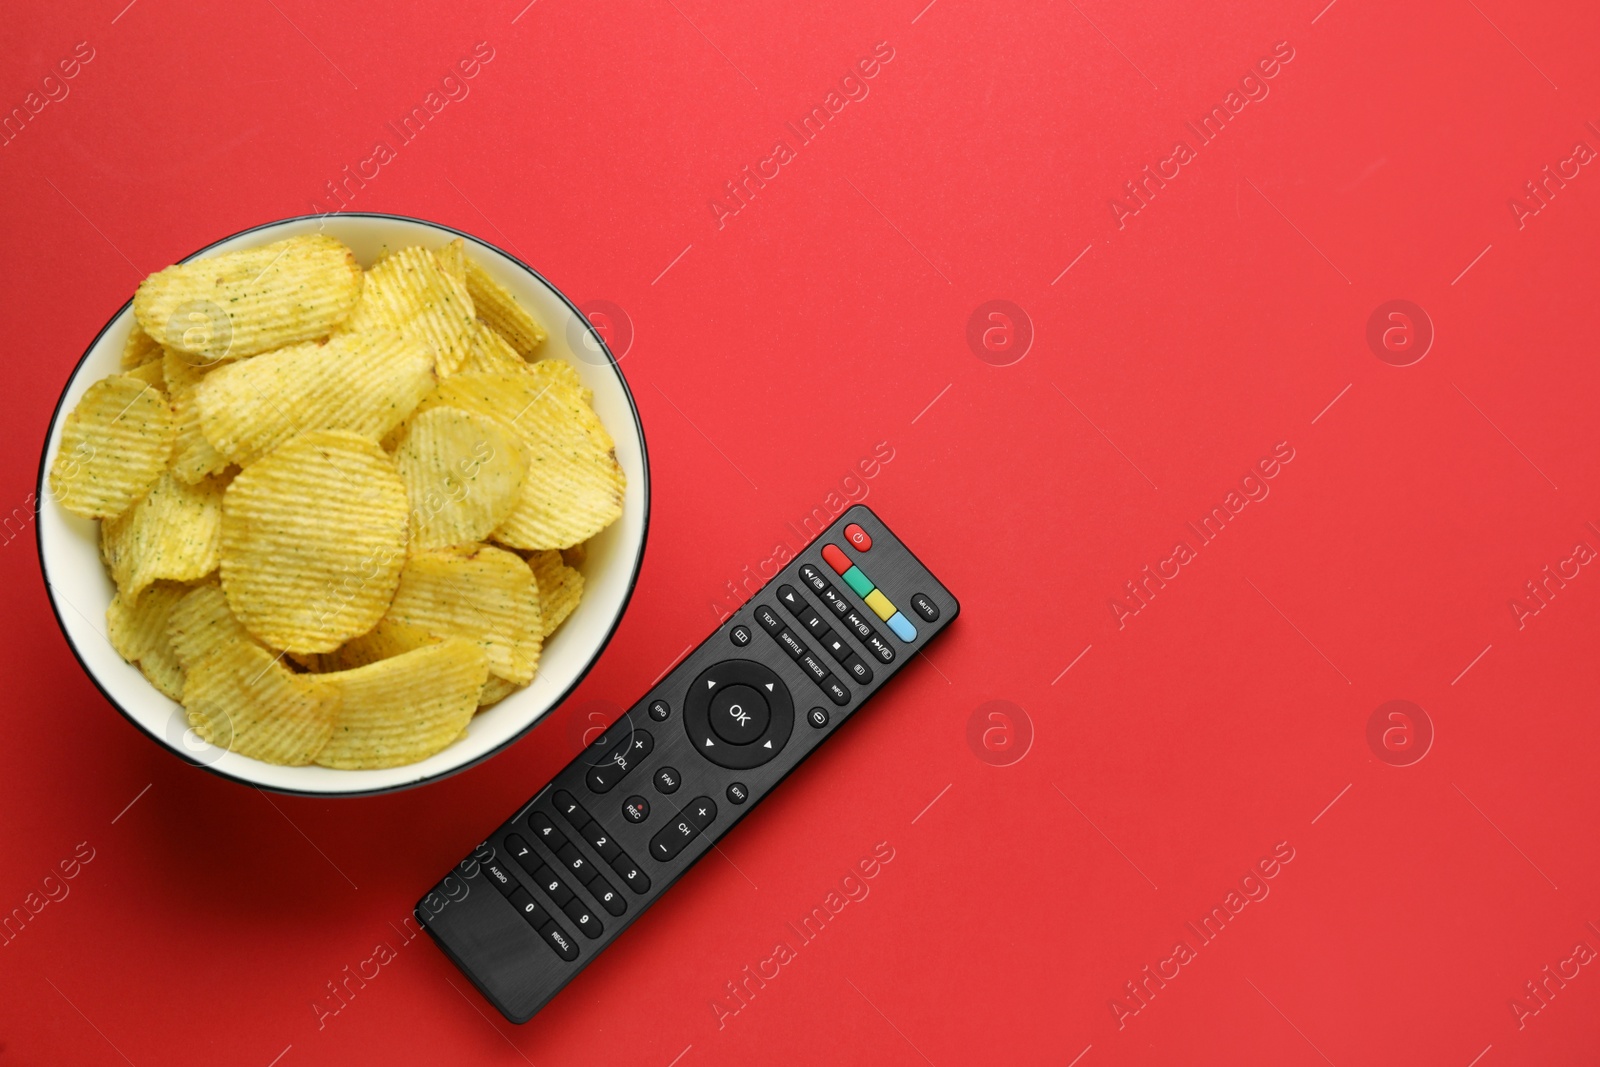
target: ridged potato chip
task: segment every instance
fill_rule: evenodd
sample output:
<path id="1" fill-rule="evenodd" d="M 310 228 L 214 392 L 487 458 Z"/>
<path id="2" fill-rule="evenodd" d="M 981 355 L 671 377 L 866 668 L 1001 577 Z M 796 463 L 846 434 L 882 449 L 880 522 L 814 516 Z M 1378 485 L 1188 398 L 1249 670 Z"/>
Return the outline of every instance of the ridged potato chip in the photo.
<path id="1" fill-rule="evenodd" d="M 114 518 L 124 513 L 150 489 L 166 469 L 173 448 L 174 426 L 165 394 L 144 381 L 128 375 L 114 375 L 90 385 L 63 424 L 58 452 L 50 470 L 50 491 L 67 510 L 84 517 Z"/>
<path id="2" fill-rule="evenodd" d="M 475 545 L 418 552 L 406 562 L 386 618 L 441 637 L 459 637 L 474 641 L 488 653 L 490 670 L 497 676 L 519 683 L 530 682 L 536 669 L 542 642 L 538 587 L 531 570 L 518 555 L 491 546 Z"/>
<path id="3" fill-rule="evenodd" d="M 443 639 L 424 629 L 384 617 L 370 630 L 351 639 L 332 652 L 310 655 L 297 655 L 297 659 L 309 669 L 321 673 L 353 669 L 436 643 Z"/>
<path id="4" fill-rule="evenodd" d="M 480 321 L 476 321 L 471 332 L 467 358 L 451 373 L 487 373 L 524 370 L 529 366 L 502 336 Z"/>
<path id="5" fill-rule="evenodd" d="M 205 436 L 200 420 L 200 407 L 194 391 L 206 374 L 206 370 L 193 364 L 188 357 L 171 349 L 163 351 L 163 375 L 167 385 L 170 406 L 175 425 L 175 440 L 170 465 L 173 474 L 180 480 L 191 484 L 208 475 L 221 473 L 229 464 L 227 457 L 218 452 Z"/>
<path id="6" fill-rule="evenodd" d="M 529 464 L 521 494 L 513 511 L 492 534 L 493 540 L 520 549 L 565 548 L 583 541 L 607 526 L 621 513 L 626 478 L 614 455 L 614 442 L 584 398 L 575 369 L 558 359 L 544 359 L 514 373 L 461 374 L 441 379 L 437 388 L 418 405 L 417 414 L 445 405 L 492 417 L 516 431 Z"/>
<path id="7" fill-rule="evenodd" d="M 181 700 L 184 674 L 168 635 L 169 620 L 174 608 L 189 592 L 189 588 L 181 583 L 161 581 L 146 589 L 134 602 L 119 596 L 114 597 L 106 613 L 108 638 L 117 652 L 128 662 L 137 663 L 144 674 L 162 693 L 175 700 Z"/>
<path id="8" fill-rule="evenodd" d="M 489 707 L 515 692 L 525 687 L 494 675 L 490 675 L 482 687 L 477 699 L 478 710 Z"/>
<path id="9" fill-rule="evenodd" d="M 412 551 L 480 541 L 507 518 L 519 498 L 527 466 L 516 434 L 495 419 L 442 405 L 412 417 L 394 456 L 411 505 L 411 541 Z"/>
<path id="10" fill-rule="evenodd" d="M 227 483 L 223 479 L 209 478 L 192 485 L 182 482 L 166 471 L 136 505 L 117 518 L 103 522 L 101 534 L 102 552 L 121 596 L 135 602 L 143 590 L 159 579 L 187 582 L 202 578 L 218 568 L 223 498 Z"/>
<path id="11" fill-rule="evenodd" d="M 573 369 L 559 361 L 547 359 L 528 367 L 532 385 L 516 390 L 525 397 L 531 391 L 534 397 L 520 409 L 513 424 L 521 436 L 530 465 L 517 506 L 492 536 L 502 543 L 525 549 L 565 548 L 590 538 L 621 515 L 626 478 L 614 454 L 614 442 L 570 378 Z M 509 376 L 494 376 L 501 382 Z"/>
<path id="12" fill-rule="evenodd" d="M 584 578 L 581 572 L 567 565 L 563 560 L 562 553 L 556 550 L 543 550 L 529 553 L 527 561 L 534 574 L 539 590 L 543 632 L 546 638 L 574 611 L 582 596 Z"/>
<path id="13" fill-rule="evenodd" d="M 457 238 L 435 251 L 436 259 L 442 269 L 461 286 L 466 287 L 466 256 L 463 238 Z"/>
<path id="14" fill-rule="evenodd" d="M 379 439 L 402 421 L 433 386 L 430 357 L 418 344 L 391 330 L 375 330 L 364 333 L 340 333 L 323 343 L 297 345 L 209 371 L 195 388 L 203 434 L 219 453 L 242 465 L 250 464 L 297 434 L 319 430 L 344 430 Z"/>
<path id="15" fill-rule="evenodd" d="M 166 389 L 162 359 L 158 356 L 136 367 L 123 372 L 126 376 L 134 378 L 144 382 L 152 387 L 165 393 Z"/>
<path id="16" fill-rule="evenodd" d="M 362 298 L 352 315 L 339 327 L 341 332 L 358 333 L 381 329 L 393 329 L 419 343 L 433 357 L 435 368 L 441 375 L 454 373 L 468 357 L 474 323 L 474 307 L 466 287 L 456 282 L 441 266 L 434 253 L 419 246 L 397 250 L 367 271 Z"/>
<path id="17" fill-rule="evenodd" d="M 477 317 L 505 338 L 523 359 L 531 362 L 539 358 L 538 350 L 546 338 L 546 332 L 530 312 L 523 308 L 511 293 L 492 278 L 482 266 L 468 256 L 465 260 L 466 288 L 472 300 Z"/>
<path id="18" fill-rule="evenodd" d="M 135 319 L 132 323 L 121 354 L 120 367 L 125 371 L 144 365 L 153 359 L 159 359 L 161 355 L 161 346 L 143 330 Z"/>
<path id="19" fill-rule="evenodd" d="M 132 304 L 140 326 L 156 342 L 207 361 L 246 356 L 326 335 L 351 314 L 361 296 L 363 276 L 352 252 L 339 241 L 323 235 L 311 234 L 169 267 L 146 278 L 139 286 Z"/>
<path id="20" fill-rule="evenodd" d="M 230 484 L 222 505 L 221 583 L 231 609 L 249 631 L 268 646 L 298 652 L 326 652 L 370 628 L 382 617 L 398 582 L 406 553 L 408 510 L 404 487 L 392 462 L 372 438 L 338 430 L 303 433 L 244 469 Z"/>
<path id="21" fill-rule="evenodd" d="M 321 684 L 340 693 L 340 707 L 330 739 L 315 757 L 319 765 L 341 769 L 372 769 L 410 764 L 433 754 L 459 737 L 477 708 L 479 694 L 488 677 L 488 662 L 484 650 L 471 642 L 454 638 L 350 670 L 315 676 Z"/>
<path id="22" fill-rule="evenodd" d="M 294 674 L 271 652 L 251 642 L 231 642 L 203 655 L 187 667 L 182 700 L 192 729 L 201 739 L 244 756 L 284 765 L 309 765 L 331 738 L 340 706 L 339 690 L 322 682 L 320 676 Z"/>
<path id="23" fill-rule="evenodd" d="M 167 637 L 178 663 L 185 668 L 191 668 L 204 657 L 220 649 L 242 644 L 258 644 L 233 614 L 219 585 L 212 579 L 191 588 L 171 609 L 167 626 Z"/>

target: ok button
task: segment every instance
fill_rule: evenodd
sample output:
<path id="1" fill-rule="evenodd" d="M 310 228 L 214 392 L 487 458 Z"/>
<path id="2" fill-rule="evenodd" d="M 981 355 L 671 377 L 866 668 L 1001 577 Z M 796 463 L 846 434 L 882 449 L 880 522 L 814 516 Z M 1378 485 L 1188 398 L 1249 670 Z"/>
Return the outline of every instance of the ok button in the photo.
<path id="1" fill-rule="evenodd" d="M 757 690 L 745 685 L 734 684 L 720 690 L 714 695 L 709 708 L 710 726 L 719 739 L 733 745 L 750 744 L 764 735 L 769 724 L 770 712 L 767 702 Z"/>

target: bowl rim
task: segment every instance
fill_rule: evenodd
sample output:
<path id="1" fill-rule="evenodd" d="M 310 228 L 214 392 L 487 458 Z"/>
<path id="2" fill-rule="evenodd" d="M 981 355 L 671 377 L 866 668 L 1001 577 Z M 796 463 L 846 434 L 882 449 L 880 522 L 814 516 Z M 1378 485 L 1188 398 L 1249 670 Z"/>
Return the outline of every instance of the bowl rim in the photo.
<path id="1" fill-rule="evenodd" d="M 444 780 L 479 765 L 523 739 L 557 710 L 586 678 L 612 641 L 636 590 L 650 531 L 651 484 L 649 454 L 643 423 L 630 386 L 608 344 L 598 331 L 589 331 L 601 347 L 625 397 L 640 444 L 643 509 L 640 538 L 620 604 L 605 633 L 571 683 L 551 701 L 546 711 L 496 746 L 464 763 L 422 778 L 381 787 L 334 791 L 299 789 L 267 784 L 222 770 L 170 745 L 127 710 L 101 681 L 80 652 L 60 612 L 46 561 L 42 523 L 35 522 L 35 544 L 39 570 L 56 625 L 83 673 L 112 707 L 141 733 L 184 762 L 231 782 L 282 795 L 330 798 L 377 796 L 405 791 Z M 222 244 L 256 232 L 295 222 L 356 217 L 412 223 L 449 233 L 490 248 L 533 276 L 585 323 L 589 320 L 573 301 L 540 272 L 496 244 L 461 229 L 427 219 L 390 212 L 354 211 L 292 216 L 257 224 L 217 239 L 177 261 L 185 264 Z M 131 308 L 131 297 L 121 305 L 91 339 L 69 373 L 48 422 L 42 445 L 34 498 L 41 508 L 46 500 L 47 459 L 51 441 L 55 437 L 69 387 L 102 338 Z"/>

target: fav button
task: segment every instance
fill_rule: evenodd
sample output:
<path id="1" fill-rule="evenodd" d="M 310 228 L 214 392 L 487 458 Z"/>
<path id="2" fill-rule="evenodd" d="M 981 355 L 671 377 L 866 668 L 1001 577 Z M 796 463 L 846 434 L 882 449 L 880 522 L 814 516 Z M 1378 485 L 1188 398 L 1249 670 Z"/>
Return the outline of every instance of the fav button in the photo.
<path id="1" fill-rule="evenodd" d="M 845 537 L 853 547 L 859 551 L 865 552 L 871 549 L 872 545 L 871 537 L 857 524 L 852 523 L 846 526 L 844 533 Z"/>
<path id="2" fill-rule="evenodd" d="M 824 560 L 836 573 L 843 575 L 852 568 L 851 562 L 836 545 L 829 544 L 822 547 L 821 554 Z"/>
<path id="3" fill-rule="evenodd" d="M 917 630 L 909 620 L 901 613 L 896 612 L 886 621 L 889 627 L 901 641 L 909 643 L 915 640 L 917 636 Z"/>

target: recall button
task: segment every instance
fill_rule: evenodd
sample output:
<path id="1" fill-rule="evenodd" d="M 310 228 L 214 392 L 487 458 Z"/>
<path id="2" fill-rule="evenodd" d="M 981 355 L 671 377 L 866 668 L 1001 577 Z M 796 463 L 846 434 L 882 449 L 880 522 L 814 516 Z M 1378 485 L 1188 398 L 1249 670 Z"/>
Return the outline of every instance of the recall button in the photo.
<path id="1" fill-rule="evenodd" d="M 846 526 L 843 534 L 849 542 L 856 550 L 865 552 L 871 549 L 872 545 L 871 537 L 857 524 L 852 523 Z"/>

